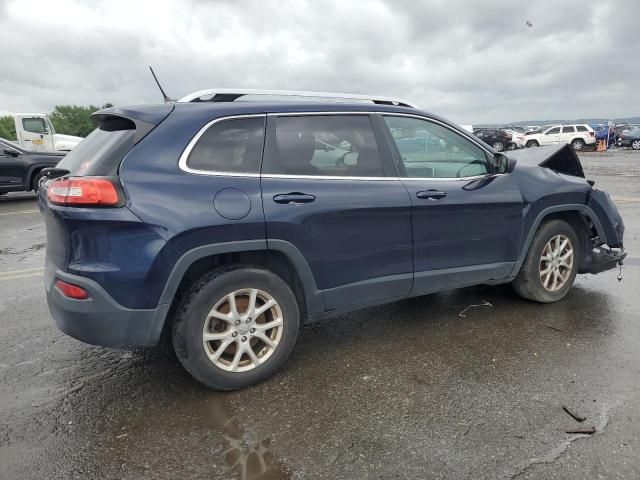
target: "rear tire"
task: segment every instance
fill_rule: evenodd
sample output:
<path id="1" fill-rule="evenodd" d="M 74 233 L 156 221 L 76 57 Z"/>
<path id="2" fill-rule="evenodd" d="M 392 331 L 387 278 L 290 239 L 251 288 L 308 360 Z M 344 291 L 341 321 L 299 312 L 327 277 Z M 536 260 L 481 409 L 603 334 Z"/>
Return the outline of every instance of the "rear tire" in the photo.
<path id="1" fill-rule="evenodd" d="M 539 143 L 535 140 L 528 140 L 526 144 L 526 148 L 538 147 L 539 145 Z"/>
<path id="2" fill-rule="evenodd" d="M 631 143 L 631 148 L 635 150 L 640 150 L 640 140 L 633 140 Z"/>
<path id="3" fill-rule="evenodd" d="M 300 321 L 300 315 L 297 300 L 290 288 L 281 278 L 268 271 L 250 267 L 230 269 L 221 269 L 208 274 L 192 287 L 179 308 L 172 330 L 172 343 L 179 361 L 194 378 L 208 387 L 217 390 L 234 390 L 260 382 L 272 376 L 287 360 L 296 342 Z"/>
<path id="4" fill-rule="evenodd" d="M 565 297 L 569 291 L 576 277 L 581 252 L 578 235 L 570 224 L 561 220 L 550 220 L 541 225 L 533 238 L 525 260 L 517 276 L 513 282 L 514 289 L 522 297 L 542 303 L 550 303 L 558 301 Z"/>
<path id="5" fill-rule="evenodd" d="M 581 151 L 584 149 L 585 145 L 585 144 L 584 140 L 580 139 L 574 139 L 571 143 L 571 147 L 572 147 L 574 151 Z"/>

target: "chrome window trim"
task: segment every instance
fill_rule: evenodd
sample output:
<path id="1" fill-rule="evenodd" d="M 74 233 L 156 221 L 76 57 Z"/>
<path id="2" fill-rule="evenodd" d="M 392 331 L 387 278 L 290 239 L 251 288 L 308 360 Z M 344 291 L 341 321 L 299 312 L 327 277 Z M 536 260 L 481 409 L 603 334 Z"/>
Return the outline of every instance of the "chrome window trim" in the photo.
<path id="1" fill-rule="evenodd" d="M 241 114 L 219 117 L 212 120 L 203 126 L 189 142 L 179 158 L 178 165 L 180 169 L 187 173 L 211 176 L 222 176 L 258 178 L 302 179 L 378 181 L 400 180 L 419 181 L 470 181 L 488 177 L 508 175 L 491 173 L 466 177 L 402 177 L 396 176 L 374 177 L 339 176 L 271 174 L 230 172 L 194 169 L 187 166 L 187 160 L 196 143 L 209 128 L 222 121 L 244 118 L 260 118 L 284 116 L 305 116 L 314 115 L 318 116 L 339 115 L 375 115 L 409 117 L 438 124 L 447 129 L 469 140 L 490 155 L 494 154 L 484 146 L 473 139 L 471 135 L 465 134 L 436 119 L 422 115 L 406 113 L 375 111 L 309 111 L 307 112 L 290 112 L 254 114 Z"/>
<path id="2" fill-rule="evenodd" d="M 226 176 L 236 176 L 259 177 L 261 173 L 251 173 L 229 172 L 209 170 L 202 170 L 189 167 L 187 163 L 189 155 L 198 141 L 207 130 L 215 124 L 219 123 L 226 120 L 253 118 L 262 118 L 266 120 L 266 114 L 245 114 L 241 115 L 236 115 L 220 117 L 210 121 L 202 127 L 190 141 L 180 157 L 178 163 L 179 168 L 184 171 L 189 173 L 203 175 Z M 263 142 L 267 134 L 263 135 Z"/>

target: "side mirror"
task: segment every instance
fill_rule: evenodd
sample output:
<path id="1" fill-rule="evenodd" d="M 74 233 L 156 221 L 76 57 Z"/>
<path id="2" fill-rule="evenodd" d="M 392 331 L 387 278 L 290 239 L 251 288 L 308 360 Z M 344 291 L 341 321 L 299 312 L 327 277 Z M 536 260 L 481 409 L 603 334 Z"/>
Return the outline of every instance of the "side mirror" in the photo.
<path id="1" fill-rule="evenodd" d="M 17 151 L 9 148 L 2 149 L 4 154 L 7 155 L 14 157 L 17 157 L 21 154 Z"/>
<path id="2" fill-rule="evenodd" d="M 493 156 L 492 161 L 493 173 L 501 174 L 504 173 L 508 173 L 509 169 L 509 160 L 507 156 L 501 153 L 497 153 Z"/>

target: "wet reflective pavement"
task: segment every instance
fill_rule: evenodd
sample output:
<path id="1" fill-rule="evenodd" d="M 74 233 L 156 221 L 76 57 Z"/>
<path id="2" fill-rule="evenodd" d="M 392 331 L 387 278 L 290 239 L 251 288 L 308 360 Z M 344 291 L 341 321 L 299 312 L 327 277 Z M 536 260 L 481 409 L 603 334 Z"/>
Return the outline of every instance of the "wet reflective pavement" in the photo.
<path id="1" fill-rule="evenodd" d="M 364 310 L 303 328 L 291 359 L 280 373 L 261 385 L 233 393 L 210 392 L 189 378 L 167 347 L 146 351 L 120 351 L 85 345 L 58 332 L 46 308 L 41 276 L 45 232 L 32 195 L 18 195 L 0 199 L 0 476 L 6 478 L 195 478 L 199 479 L 364 478 L 640 478 L 640 255 L 640 154 L 626 152 L 581 155 L 588 176 L 613 194 L 625 219 L 628 256 L 620 284 L 614 270 L 595 276 L 580 275 L 569 297 L 554 305 L 541 305 L 521 300 L 506 286 L 469 288 Z M 566 429 L 595 426 L 595 435 L 566 434 Z M 587 418 L 581 425 L 562 410 L 563 405 Z"/>

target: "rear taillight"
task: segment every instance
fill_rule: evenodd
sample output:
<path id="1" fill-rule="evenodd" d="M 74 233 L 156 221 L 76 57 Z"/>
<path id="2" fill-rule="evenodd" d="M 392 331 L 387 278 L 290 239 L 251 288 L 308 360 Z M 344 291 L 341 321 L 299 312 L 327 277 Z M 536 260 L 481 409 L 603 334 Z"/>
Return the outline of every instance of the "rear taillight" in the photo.
<path id="1" fill-rule="evenodd" d="M 593 137 L 595 136 L 595 133 L 592 131 L 590 131 L 589 134 L 592 138 Z"/>
<path id="2" fill-rule="evenodd" d="M 65 296 L 69 298 L 80 300 L 84 300 L 89 298 L 88 292 L 83 288 L 73 284 L 68 283 L 58 279 L 56 279 L 54 284 L 57 289 Z"/>
<path id="3" fill-rule="evenodd" d="M 112 181 L 104 178 L 88 177 L 83 178 L 65 179 L 60 179 L 52 181 L 48 185 L 47 195 L 50 202 L 57 205 L 86 206 L 116 206 L 122 203 L 118 190 Z"/>

